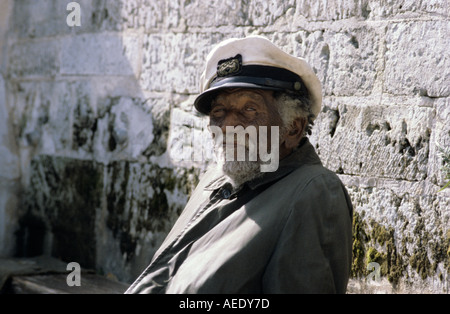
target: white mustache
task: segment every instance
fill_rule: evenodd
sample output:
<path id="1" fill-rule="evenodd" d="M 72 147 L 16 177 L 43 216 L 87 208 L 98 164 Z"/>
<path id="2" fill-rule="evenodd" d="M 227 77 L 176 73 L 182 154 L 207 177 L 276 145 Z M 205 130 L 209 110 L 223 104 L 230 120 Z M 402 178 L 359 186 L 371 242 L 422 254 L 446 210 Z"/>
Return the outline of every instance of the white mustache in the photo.
<path id="1" fill-rule="evenodd" d="M 221 128 L 214 126 L 215 127 L 210 126 L 210 129 L 213 135 L 214 146 L 217 152 L 227 161 L 256 161 L 260 161 L 262 172 L 270 172 L 274 171 L 278 168 L 279 156 L 279 130 L 277 126 L 272 126 L 271 139 L 270 143 L 271 145 L 269 154 L 268 147 L 269 143 L 267 129 L 265 126 L 259 127 L 259 134 L 256 130 L 256 127 L 250 126 L 245 129 L 241 126 L 234 127 L 230 126 L 227 126 L 225 136 Z M 248 152 L 248 160 L 246 156 Z M 235 154 L 237 154 L 237 158 L 235 158 Z"/>

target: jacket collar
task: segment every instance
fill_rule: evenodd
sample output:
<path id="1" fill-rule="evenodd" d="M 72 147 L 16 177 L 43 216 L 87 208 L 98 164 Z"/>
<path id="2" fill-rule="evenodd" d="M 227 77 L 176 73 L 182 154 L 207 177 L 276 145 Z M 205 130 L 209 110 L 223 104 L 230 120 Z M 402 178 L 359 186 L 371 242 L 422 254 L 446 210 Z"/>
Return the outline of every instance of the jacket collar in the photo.
<path id="1" fill-rule="evenodd" d="M 304 164 L 321 164 L 320 160 L 308 138 L 304 138 L 298 148 L 289 155 L 280 161 L 278 169 L 273 172 L 267 172 L 255 179 L 245 183 L 252 190 L 276 180 L 280 179 Z M 231 180 L 224 174 L 220 171 L 218 171 L 217 175 L 206 185 L 204 189 L 209 191 L 213 191 L 222 187 L 226 184 L 231 184 Z"/>

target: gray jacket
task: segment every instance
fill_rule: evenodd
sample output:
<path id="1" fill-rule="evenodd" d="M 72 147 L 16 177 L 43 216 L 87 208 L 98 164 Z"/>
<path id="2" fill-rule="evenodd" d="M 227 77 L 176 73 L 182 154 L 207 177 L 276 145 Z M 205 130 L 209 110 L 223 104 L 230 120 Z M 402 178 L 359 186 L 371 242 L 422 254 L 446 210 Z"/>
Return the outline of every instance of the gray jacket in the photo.
<path id="1" fill-rule="evenodd" d="M 277 172 L 265 173 L 263 177 L 247 183 L 238 191 L 234 191 L 224 176 L 212 171 L 206 172 L 179 218 L 148 266 L 125 293 L 341 293 L 345 293 L 350 271 L 352 256 L 352 208 L 351 201 L 344 186 L 335 174 L 323 167 L 311 143 L 307 139 L 300 148 L 281 161 Z"/>

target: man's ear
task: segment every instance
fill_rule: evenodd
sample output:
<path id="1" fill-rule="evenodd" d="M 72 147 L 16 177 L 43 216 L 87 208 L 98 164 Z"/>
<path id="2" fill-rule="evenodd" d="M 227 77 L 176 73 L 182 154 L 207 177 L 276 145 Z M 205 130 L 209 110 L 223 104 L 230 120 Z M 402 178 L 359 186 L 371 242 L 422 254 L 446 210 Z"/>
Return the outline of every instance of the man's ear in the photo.
<path id="1" fill-rule="evenodd" d="M 292 149 L 296 148 L 299 144 L 304 135 L 305 129 L 307 124 L 306 123 L 306 119 L 304 118 L 298 118 L 293 121 L 289 130 L 285 136 L 285 144 L 286 148 L 291 149 Z"/>

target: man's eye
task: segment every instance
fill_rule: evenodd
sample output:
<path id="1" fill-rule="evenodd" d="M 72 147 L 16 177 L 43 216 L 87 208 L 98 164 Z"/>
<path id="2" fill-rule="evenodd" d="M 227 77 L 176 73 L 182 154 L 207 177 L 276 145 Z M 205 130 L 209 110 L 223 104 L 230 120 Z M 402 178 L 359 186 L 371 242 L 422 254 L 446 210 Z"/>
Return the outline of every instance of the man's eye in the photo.
<path id="1" fill-rule="evenodd" d="M 248 112 L 255 112 L 257 111 L 256 107 L 252 106 L 247 106 L 246 108 L 245 106 L 245 111 Z"/>
<path id="2" fill-rule="evenodd" d="M 225 111 L 224 108 L 217 108 L 215 110 L 214 108 L 211 112 L 211 115 L 215 116 L 219 116 L 223 115 Z"/>

